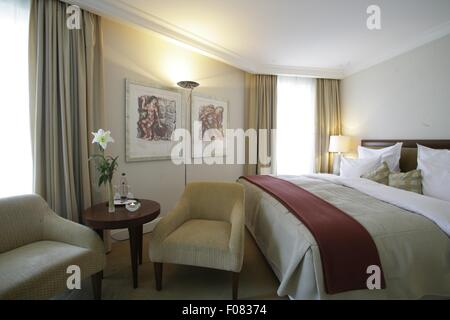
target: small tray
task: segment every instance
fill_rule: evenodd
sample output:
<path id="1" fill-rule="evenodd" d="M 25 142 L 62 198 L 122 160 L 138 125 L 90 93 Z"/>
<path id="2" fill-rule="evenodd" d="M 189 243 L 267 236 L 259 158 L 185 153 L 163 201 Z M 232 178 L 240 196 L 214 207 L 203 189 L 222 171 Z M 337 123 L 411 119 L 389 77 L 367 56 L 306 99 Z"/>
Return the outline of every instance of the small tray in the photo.
<path id="1" fill-rule="evenodd" d="M 133 201 L 139 201 L 136 199 L 127 199 L 123 200 L 121 199 L 119 200 L 114 200 L 114 205 L 117 206 L 124 206 L 130 202 Z"/>

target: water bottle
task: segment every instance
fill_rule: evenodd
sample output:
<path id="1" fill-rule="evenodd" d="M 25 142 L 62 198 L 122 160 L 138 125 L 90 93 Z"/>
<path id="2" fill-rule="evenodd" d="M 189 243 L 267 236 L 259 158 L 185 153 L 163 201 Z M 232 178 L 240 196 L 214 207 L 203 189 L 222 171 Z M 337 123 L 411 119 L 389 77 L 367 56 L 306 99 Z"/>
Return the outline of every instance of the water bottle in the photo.
<path id="1" fill-rule="evenodd" d="M 135 199 L 134 196 L 134 195 L 131 190 L 131 186 L 130 185 L 126 186 L 128 187 L 128 191 L 127 198 L 129 200 Z"/>
<path id="2" fill-rule="evenodd" d="M 125 200 L 127 198 L 128 192 L 128 185 L 127 178 L 125 173 L 122 173 L 120 180 L 119 191 L 120 195 L 122 200 Z"/>
<path id="3" fill-rule="evenodd" d="M 120 201 L 121 200 L 121 196 L 119 192 L 119 189 L 117 185 L 114 185 L 114 192 L 115 192 L 114 196 L 114 200 Z"/>

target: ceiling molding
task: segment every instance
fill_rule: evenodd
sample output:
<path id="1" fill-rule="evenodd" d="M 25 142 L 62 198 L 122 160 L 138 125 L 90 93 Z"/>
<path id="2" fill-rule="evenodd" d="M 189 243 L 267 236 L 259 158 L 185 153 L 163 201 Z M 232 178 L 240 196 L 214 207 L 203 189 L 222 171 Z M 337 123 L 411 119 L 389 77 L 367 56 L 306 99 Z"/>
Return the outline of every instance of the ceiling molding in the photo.
<path id="1" fill-rule="evenodd" d="M 330 69 L 324 68 L 297 67 L 257 64 L 235 53 L 212 42 L 197 36 L 183 29 L 157 17 L 132 6 L 121 1 L 117 1 L 111 2 L 103 0 L 64 0 L 65 2 L 77 5 L 96 14 L 145 28 L 188 46 L 196 51 L 208 56 L 245 71 L 252 73 L 287 75 L 295 75 L 309 77 L 342 79 L 343 75 L 343 70 Z"/>
<path id="2" fill-rule="evenodd" d="M 343 76 L 347 77 L 394 58 L 408 52 L 420 47 L 426 44 L 446 36 L 450 34 L 450 21 L 442 24 L 423 33 L 412 40 L 401 45 L 391 49 L 385 54 L 372 59 L 367 60 L 357 64 L 355 66 L 351 66 L 344 69 Z"/>
<path id="3" fill-rule="evenodd" d="M 219 45 L 198 36 L 188 31 L 144 11 L 130 5 L 121 0 L 109 1 L 111 0 L 61 0 L 69 3 L 74 4 L 99 15 L 103 16 L 129 24 L 141 27 L 154 32 L 190 48 L 195 51 L 250 73 L 285 75 L 293 75 L 320 78 L 342 79 L 400 55 L 446 35 L 450 34 L 450 21 L 428 31 L 417 37 L 413 40 L 400 46 L 393 48 L 383 55 L 340 69 L 262 64 L 256 63 Z"/>
<path id="4" fill-rule="evenodd" d="M 226 63 L 248 72 L 256 73 L 256 66 L 249 61 L 243 58 L 237 54 L 218 45 L 201 38 L 166 21 L 120 1 L 108 2 L 101 0 L 66 0 L 66 2 L 77 5 L 96 14 L 124 22 L 130 24 L 136 25 L 152 31 L 188 46 L 198 52 Z"/>
<path id="5" fill-rule="evenodd" d="M 298 76 L 318 78 L 337 79 L 343 79 L 344 75 L 343 69 L 320 68 L 314 67 L 301 67 L 293 66 L 271 65 L 260 65 L 258 68 L 258 73 L 265 74 L 271 74 L 293 76 Z"/>

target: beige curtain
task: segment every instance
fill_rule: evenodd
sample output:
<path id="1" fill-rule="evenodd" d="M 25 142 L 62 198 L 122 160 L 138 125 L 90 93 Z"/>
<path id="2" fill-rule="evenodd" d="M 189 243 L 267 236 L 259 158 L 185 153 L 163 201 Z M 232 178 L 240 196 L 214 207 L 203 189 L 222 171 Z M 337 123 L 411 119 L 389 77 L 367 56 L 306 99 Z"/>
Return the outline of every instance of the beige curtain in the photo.
<path id="1" fill-rule="evenodd" d="M 88 163 L 89 155 L 93 153 L 91 132 L 103 126 L 103 81 L 101 24 L 99 16 L 81 10 L 81 28 L 72 30 L 67 27 L 66 22 L 69 16 L 66 12 L 67 4 L 54 0 L 33 0 L 30 19 L 29 57 L 30 63 L 30 101 L 34 170 L 34 191 L 42 196 L 59 215 L 74 221 L 79 221 L 82 210 L 101 200 L 101 195 L 93 185 L 97 179 L 93 164 Z"/>
<path id="2" fill-rule="evenodd" d="M 269 75 L 256 75 L 247 73 L 245 79 L 245 130 L 252 129 L 257 130 L 257 142 L 256 151 L 258 155 L 258 160 L 257 164 L 249 164 L 249 153 L 251 147 L 247 140 L 246 149 L 246 159 L 245 174 L 249 175 L 274 173 L 275 167 L 275 138 L 271 130 L 276 128 L 277 90 L 277 76 Z M 268 135 L 266 137 L 258 131 L 266 128 Z M 263 159 L 266 154 L 271 159 Z"/>
<path id="3" fill-rule="evenodd" d="M 316 161 L 315 166 L 316 172 L 327 173 L 331 173 L 333 166 L 333 155 L 328 152 L 329 148 L 330 135 L 338 135 L 342 134 L 340 97 L 340 80 L 321 79 L 317 79 L 317 92 L 316 101 L 317 105 L 316 124 L 317 131 L 316 140 Z"/>

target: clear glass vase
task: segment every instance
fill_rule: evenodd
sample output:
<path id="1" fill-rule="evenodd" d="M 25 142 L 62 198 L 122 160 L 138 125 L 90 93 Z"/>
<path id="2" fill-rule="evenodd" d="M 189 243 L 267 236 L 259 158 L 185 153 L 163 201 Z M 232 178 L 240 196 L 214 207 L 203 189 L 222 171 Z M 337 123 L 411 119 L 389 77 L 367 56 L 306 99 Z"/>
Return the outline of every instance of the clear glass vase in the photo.
<path id="1" fill-rule="evenodd" d="M 114 191 L 111 179 L 107 184 L 108 192 L 108 211 L 109 213 L 113 213 L 115 212 L 114 197 Z"/>

